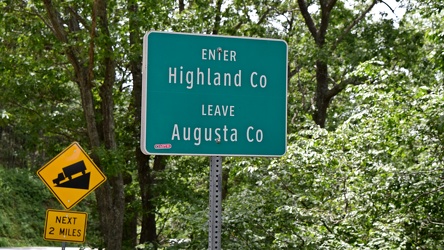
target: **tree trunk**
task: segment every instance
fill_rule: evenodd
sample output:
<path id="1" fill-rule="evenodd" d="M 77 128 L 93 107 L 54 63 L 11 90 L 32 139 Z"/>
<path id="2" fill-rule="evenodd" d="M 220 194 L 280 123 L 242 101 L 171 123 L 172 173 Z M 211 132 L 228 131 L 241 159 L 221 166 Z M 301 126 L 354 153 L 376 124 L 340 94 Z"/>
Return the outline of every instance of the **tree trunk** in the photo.
<path id="1" fill-rule="evenodd" d="M 117 249 L 118 250 L 122 248 L 123 226 L 125 207 L 125 202 L 123 178 L 122 173 L 118 173 L 114 176 L 108 176 L 108 182 L 102 188 L 98 188 L 96 194 L 99 210 L 101 213 L 100 219 L 101 219 L 102 232 L 104 235 L 107 250 Z M 115 62 L 113 58 L 113 47 L 110 39 L 104 39 L 103 43 L 98 40 L 97 43 L 104 55 L 103 61 L 99 63 L 105 67 L 104 71 L 103 82 L 99 89 L 101 100 L 102 131 L 101 132 L 104 142 L 105 149 L 113 151 L 117 148 L 117 144 L 115 138 L 113 87 L 115 82 Z M 93 10 L 97 15 L 97 32 L 106 37 L 110 38 L 110 34 L 108 26 L 107 11 L 107 4 L 106 0 L 95 0 Z M 89 33 L 94 34 L 94 29 Z"/>
<path id="2" fill-rule="evenodd" d="M 216 15 L 215 17 L 213 29 L 212 34 L 215 35 L 219 34 L 219 31 L 221 23 L 221 15 L 222 15 L 221 11 L 223 0 L 216 0 L 216 7 L 215 11 Z"/>
<path id="3" fill-rule="evenodd" d="M 97 30 L 104 36 L 110 37 L 108 26 L 106 1 L 100 0 L 96 0 L 93 4 L 92 22 L 90 34 L 91 34 L 90 53 L 84 53 L 90 58 L 81 58 L 82 53 L 78 53 L 82 48 L 69 41 L 69 33 L 81 32 L 78 15 L 73 15 L 69 10 L 64 16 L 70 16 L 68 21 L 64 21 L 60 13 L 53 4 L 52 0 L 43 0 L 48 20 L 45 22 L 53 32 L 55 36 L 61 43 L 65 45 L 65 53 L 74 70 L 75 80 L 78 84 L 80 91 L 83 111 L 85 116 L 86 126 L 91 148 L 93 152 L 91 156 L 95 163 L 103 170 L 103 166 L 100 161 L 99 157 L 96 153 L 98 148 L 103 147 L 108 150 L 116 150 L 116 145 L 114 127 L 114 115 L 113 88 L 115 80 L 115 63 L 112 57 L 113 50 L 111 42 L 100 43 L 95 40 L 96 26 L 97 20 Z M 105 246 L 107 250 L 120 250 L 122 242 L 124 207 L 124 188 L 122 174 L 118 174 L 114 176 L 107 176 L 108 181 L 96 189 L 96 197 L 102 233 L 105 241 Z M 106 51 L 103 61 L 99 63 L 105 67 L 103 74 L 103 83 L 98 90 L 101 97 L 101 114 L 102 120 L 97 119 L 92 90 L 94 74 L 91 73 L 94 68 L 94 47 L 97 43 L 101 52 Z M 66 22 L 68 22 L 68 30 L 65 29 Z M 98 120 L 102 127 L 98 128 Z M 89 65 L 84 63 L 89 61 Z"/>
<path id="4" fill-rule="evenodd" d="M 124 204 L 123 180 L 120 175 L 116 176 L 107 177 L 107 181 L 95 190 L 98 208 L 102 234 L 103 234 L 105 242 L 105 248 L 112 250 L 121 250 L 123 230 Z"/>
<path id="5" fill-rule="evenodd" d="M 368 14 L 378 1 L 374 0 L 359 14 L 352 20 L 349 25 L 343 28 L 343 29 L 336 38 L 329 50 L 325 48 L 326 42 L 326 36 L 331 16 L 332 9 L 336 4 L 338 0 L 323 0 L 319 1 L 320 11 L 320 21 L 317 27 L 311 15 L 308 10 L 308 5 L 309 1 L 303 0 L 297 0 L 300 11 L 306 25 L 316 44 L 317 48 L 321 51 L 332 53 L 343 40 L 346 35 Z M 337 84 L 333 82 L 333 87 L 329 90 L 328 62 L 327 58 L 318 58 L 316 62 L 316 90 L 314 98 L 315 100 L 315 110 L 313 110 L 313 119 L 315 123 L 321 127 L 325 127 L 327 116 L 327 110 L 333 97 L 340 93 L 349 83 L 355 83 L 356 85 L 357 79 L 352 79 L 342 80 L 341 83 Z M 325 53 L 321 53 L 324 57 L 326 56 Z"/>
<path id="6" fill-rule="evenodd" d="M 179 0 L 179 13 L 183 12 L 185 8 L 184 0 Z"/>
<path id="7" fill-rule="evenodd" d="M 138 207 L 133 205 L 137 203 L 138 194 L 131 192 L 125 192 L 125 202 L 128 206 L 125 207 L 124 223 L 122 241 L 123 249 L 127 249 L 134 248 L 138 244 L 137 241 L 138 236 L 137 231 L 139 211 Z M 130 173 L 124 175 L 124 185 L 129 185 L 134 181 Z"/>
<path id="8" fill-rule="evenodd" d="M 328 68 L 326 63 L 322 61 L 318 60 L 316 63 L 316 83 L 317 83 L 315 95 L 315 109 L 313 113 L 313 119 L 316 124 L 324 129 L 327 116 L 327 109 L 330 102 L 330 98 L 328 98 L 327 94 L 329 90 L 328 87 Z"/>
<path id="9" fill-rule="evenodd" d="M 138 167 L 138 177 L 141 195 L 142 205 L 142 215 L 140 239 L 140 243 L 144 243 L 148 242 L 157 245 L 157 230 L 155 213 L 156 209 L 153 199 L 155 196 L 153 188 L 153 182 L 152 171 L 149 165 L 149 161 L 150 157 L 142 153 L 139 146 L 135 150 L 136 159 Z M 141 115 L 142 80 L 142 56 L 141 50 L 136 49 L 132 54 L 130 64 L 130 69 L 133 81 L 133 93 L 135 124 L 135 128 L 134 135 L 135 139 L 139 140 L 140 133 Z M 130 44 L 132 48 L 139 48 L 142 43 L 142 35 L 139 31 L 140 24 L 135 17 L 138 15 L 138 9 L 137 2 L 133 0 L 129 0 L 128 4 L 130 32 Z"/>
<path id="10" fill-rule="evenodd" d="M 163 171 L 165 168 L 165 158 L 167 157 L 157 155 L 155 156 L 153 169 L 149 168 L 148 164 L 141 165 L 139 169 L 139 180 L 141 189 L 142 203 L 143 212 L 142 215 L 142 228 L 140 236 L 140 242 L 144 243 L 148 242 L 153 244 L 157 248 L 158 241 L 156 221 L 156 206 L 153 200 L 156 198 L 155 185 L 156 180 L 155 179 L 156 172 Z M 138 150 L 138 153 L 142 154 L 140 150 Z"/>

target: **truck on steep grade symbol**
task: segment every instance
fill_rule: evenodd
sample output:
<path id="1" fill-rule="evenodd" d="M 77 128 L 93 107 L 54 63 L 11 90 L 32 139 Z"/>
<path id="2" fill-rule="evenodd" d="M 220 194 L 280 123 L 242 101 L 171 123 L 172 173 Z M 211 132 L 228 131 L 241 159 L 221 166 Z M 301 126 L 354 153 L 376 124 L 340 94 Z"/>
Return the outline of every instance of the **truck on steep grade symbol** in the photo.
<path id="1" fill-rule="evenodd" d="M 70 180 L 72 180 L 72 176 L 76 174 L 81 172 L 83 176 L 84 174 L 85 176 L 86 167 L 83 161 L 83 160 L 63 168 L 63 172 L 58 174 L 57 178 L 53 180 L 53 183 L 57 185 L 59 185 L 61 181 L 65 180 L 67 178 Z"/>

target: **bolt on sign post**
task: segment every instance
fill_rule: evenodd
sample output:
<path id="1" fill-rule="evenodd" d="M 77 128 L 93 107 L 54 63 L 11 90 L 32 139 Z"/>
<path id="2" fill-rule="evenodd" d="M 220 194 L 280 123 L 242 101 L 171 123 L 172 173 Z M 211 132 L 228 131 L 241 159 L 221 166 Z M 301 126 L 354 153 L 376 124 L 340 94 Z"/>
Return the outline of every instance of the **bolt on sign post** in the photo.
<path id="1" fill-rule="evenodd" d="M 74 142 L 45 165 L 37 171 L 38 176 L 66 209 L 70 209 L 93 191 L 100 185 L 106 181 L 106 177 L 87 154 L 80 146 L 77 142 Z"/>
<path id="2" fill-rule="evenodd" d="M 149 32 L 144 36 L 141 150 L 146 154 L 183 155 L 262 156 L 282 156 L 286 151 L 287 99 L 287 44 L 284 40 L 188 34 L 164 32 Z"/>
<path id="3" fill-rule="evenodd" d="M 44 239 L 50 241 L 72 242 L 76 242 L 81 243 L 85 241 L 87 221 L 88 213 L 81 212 L 67 211 L 48 209 L 46 213 L 46 217 L 44 233 Z"/>

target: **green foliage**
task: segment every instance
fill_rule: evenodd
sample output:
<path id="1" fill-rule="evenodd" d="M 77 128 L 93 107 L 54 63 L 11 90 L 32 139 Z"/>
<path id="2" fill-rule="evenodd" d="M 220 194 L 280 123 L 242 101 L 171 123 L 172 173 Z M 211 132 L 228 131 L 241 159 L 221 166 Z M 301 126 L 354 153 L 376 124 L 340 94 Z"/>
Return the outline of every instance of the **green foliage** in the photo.
<path id="1" fill-rule="evenodd" d="M 44 186 L 42 182 L 38 179 L 37 175 L 31 176 L 28 171 L 19 169 L 6 169 L 0 166 L 0 186 L 2 195 L 0 197 L 0 245 L 7 246 L 20 246 L 33 244 L 40 245 L 46 244 L 43 238 L 43 232 L 45 220 L 46 208 L 51 207 L 59 207 L 56 201 Z"/>
<path id="2" fill-rule="evenodd" d="M 23 167 L 35 170 L 47 160 L 44 153 L 51 155 L 79 137 L 73 134 L 83 134 L 82 121 L 83 116 L 79 109 L 80 105 L 75 85 L 71 82 L 70 75 L 66 73 L 67 68 L 63 54 L 55 52 L 61 45 L 56 43 L 54 38 L 37 16 L 32 14 L 33 5 L 15 1 L 1 1 L 0 6 L 1 10 L 0 21 L 0 44 L 0 89 L 0 109 L 3 114 L 7 114 L 8 119 L 0 118 L 0 128 L 3 132 L 5 149 L 0 149 L 0 158 L 5 159 L 4 167 Z"/>
<path id="3" fill-rule="evenodd" d="M 151 29 L 212 34 L 281 38 L 289 44 L 288 129 L 288 153 L 280 158 L 225 157 L 223 164 L 227 187 L 223 204 L 223 249 L 437 249 L 444 245 L 443 175 L 444 151 L 443 27 L 442 4 L 431 1 L 418 1 L 417 9 L 398 23 L 388 19 L 374 20 L 366 18 L 349 33 L 343 34 L 344 29 L 364 6 L 362 1 L 351 3 L 337 2 L 332 11 L 324 48 L 318 48 L 305 25 L 296 2 L 271 0 L 223 1 L 220 10 L 215 0 L 184 1 L 184 9 L 180 10 L 178 1 L 108 1 L 109 37 L 98 28 L 94 53 L 97 62 L 111 55 L 116 64 L 116 80 L 113 96 L 117 149 L 97 148 L 95 152 L 109 177 L 125 174 L 126 220 L 142 214 L 147 208 L 142 207 L 136 161 L 133 153 L 138 145 L 132 80 L 129 63 L 141 60 L 143 33 Z M 52 1 L 62 13 L 64 23 L 68 26 L 72 9 L 83 19 L 79 32 L 70 33 L 67 44 L 60 44 L 42 20 L 45 13 L 43 3 L 30 1 L 0 1 L 0 114 L 0 165 L 0 246 L 50 244 L 42 239 L 45 208 L 61 207 L 35 175 L 35 170 L 73 141 L 88 142 L 80 95 L 65 50 L 71 45 L 77 56 L 88 60 L 92 6 L 92 1 Z M 208 241 L 208 157 L 167 157 L 165 169 L 153 169 L 153 156 L 146 167 L 150 169 L 150 186 L 156 211 L 158 242 L 138 245 L 143 249 L 206 249 Z M 349 86 L 331 100 L 326 129 L 321 129 L 311 121 L 315 93 L 316 59 L 328 62 L 329 89 L 346 82 Z M 103 246 L 94 196 L 90 195 L 77 206 L 89 214 L 87 245 L 97 247 Z M 103 64 L 92 67 L 95 77 L 93 91 L 96 110 L 101 110 L 100 86 L 105 77 Z M 319 4 L 308 0 L 309 5 L 317 7 L 311 11 L 316 22 L 320 19 Z M 114 47 L 112 56 L 104 47 L 110 44 Z M 130 10 L 129 4 L 136 6 L 138 11 Z M 96 116 L 100 129 L 102 117 Z M 342 42 L 334 44 L 340 36 Z"/>
<path id="4" fill-rule="evenodd" d="M 155 187 L 160 196 L 158 198 L 159 209 L 158 210 L 158 223 L 162 237 L 159 243 L 164 247 L 173 247 L 170 249 L 182 249 L 181 247 L 186 246 L 192 249 L 198 249 L 205 248 L 208 236 L 206 227 L 208 218 L 208 180 L 209 162 L 207 158 L 201 157 L 171 157 L 164 171 L 156 173 L 155 179 L 157 183 Z"/>
<path id="5" fill-rule="evenodd" d="M 442 245 L 444 238 L 439 234 L 444 214 L 440 204 L 443 186 L 441 174 L 444 164 L 441 127 L 429 125 L 434 122 L 440 123 L 444 103 L 442 86 L 404 89 L 401 95 L 382 84 L 378 85 L 364 85 L 348 89 L 364 109 L 358 110 L 343 124 L 334 131 L 330 132 L 313 126 L 290 135 L 288 153 L 283 157 L 262 165 L 249 160 L 240 164 L 242 168 L 234 179 L 241 178 L 251 183 L 233 191 L 224 204 L 224 226 L 227 230 L 224 243 L 230 249 L 286 249 L 408 249 L 414 247 L 432 249 Z"/>
<path id="6" fill-rule="evenodd" d="M 0 166 L 0 191 L 2 195 L 0 197 L 0 247 L 23 246 L 56 246 L 61 244 L 59 243 L 44 240 L 43 236 L 46 214 L 46 209 L 56 209 L 63 210 L 63 208 L 48 189 L 38 177 L 36 173 L 31 173 L 25 169 L 15 169 L 5 168 Z M 81 202 L 74 210 L 87 212 L 89 216 L 88 220 L 87 235 L 87 240 L 86 244 L 94 246 L 99 239 L 97 223 L 97 212 L 92 204 L 94 195 L 92 195 Z"/>

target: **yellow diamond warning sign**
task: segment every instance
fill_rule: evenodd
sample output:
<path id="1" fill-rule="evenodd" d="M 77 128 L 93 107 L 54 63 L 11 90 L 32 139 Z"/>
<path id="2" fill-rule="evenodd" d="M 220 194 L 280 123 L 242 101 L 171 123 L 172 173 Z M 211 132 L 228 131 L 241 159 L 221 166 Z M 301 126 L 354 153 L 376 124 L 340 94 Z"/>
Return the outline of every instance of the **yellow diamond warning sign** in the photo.
<path id="1" fill-rule="evenodd" d="M 84 242 L 85 240 L 87 220 L 87 213 L 81 212 L 65 211 L 48 209 L 46 213 L 46 217 L 44 233 L 44 239 L 50 241 L 77 242 Z"/>
<path id="2" fill-rule="evenodd" d="M 49 162 L 37 171 L 37 173 L 40 178 L 61 203 L 65 208 L 69 210 L 104 182 L 106 181 L 106 177 L 94 163 L 92 160 L 80 146 L 76 141 L 60 153 Z"/>

